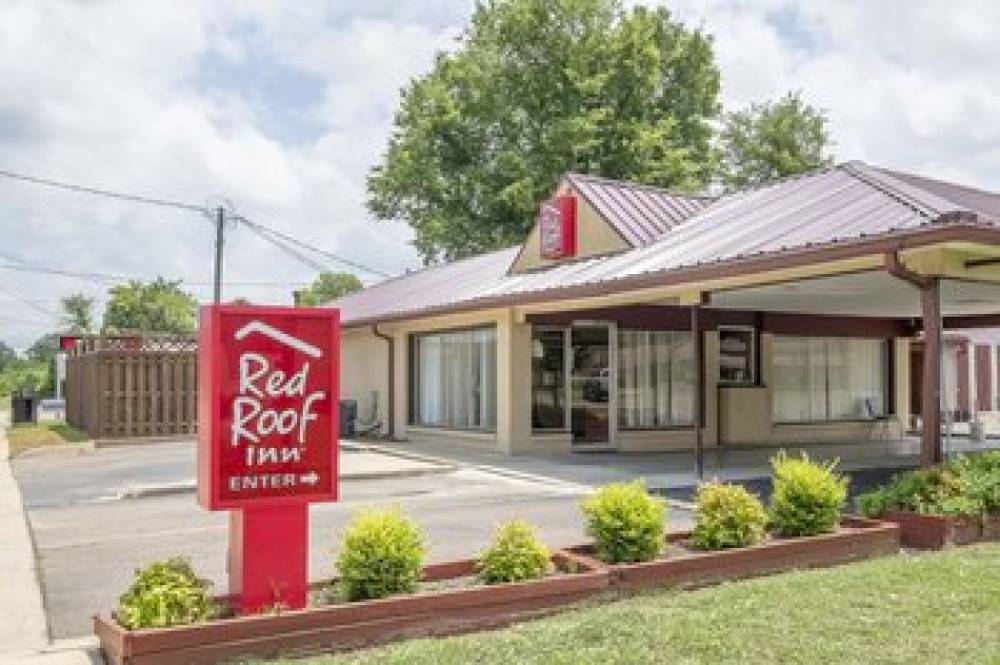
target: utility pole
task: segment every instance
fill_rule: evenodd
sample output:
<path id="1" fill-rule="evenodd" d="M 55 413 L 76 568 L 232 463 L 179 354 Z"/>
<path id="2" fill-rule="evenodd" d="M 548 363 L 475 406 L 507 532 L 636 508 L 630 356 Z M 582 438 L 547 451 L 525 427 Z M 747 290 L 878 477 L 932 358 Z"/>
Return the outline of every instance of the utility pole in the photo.
<path id="1" fill-rule="evenodd" d="M 223 252 L 225 211 L 224 207 L 220 206 L 217 208 L 216 225 L 215 256 L 214 275 L 214 304 L 221 304 L 222 288 L 222 272 Z"/>

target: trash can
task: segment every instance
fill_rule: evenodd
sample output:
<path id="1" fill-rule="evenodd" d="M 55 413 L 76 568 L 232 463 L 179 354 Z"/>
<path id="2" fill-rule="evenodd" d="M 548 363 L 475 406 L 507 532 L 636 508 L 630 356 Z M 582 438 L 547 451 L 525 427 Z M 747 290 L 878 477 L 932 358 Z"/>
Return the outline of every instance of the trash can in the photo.
<path id="1" fill-rule="evenodd" d="M 340 437 L 349 439 L 356 438 L 356 427 L 358 408 L 357 400 L 340 400 L 339 407 Z"/>
<path id="2" fill-rule="evenodd" d="M 27 395 L 23 393 L 19 393 L 11 396 L 12 424 L 31 423 L 35 422 L 35 412 L 37 404 L 37 397 L 33 395 Z"/>

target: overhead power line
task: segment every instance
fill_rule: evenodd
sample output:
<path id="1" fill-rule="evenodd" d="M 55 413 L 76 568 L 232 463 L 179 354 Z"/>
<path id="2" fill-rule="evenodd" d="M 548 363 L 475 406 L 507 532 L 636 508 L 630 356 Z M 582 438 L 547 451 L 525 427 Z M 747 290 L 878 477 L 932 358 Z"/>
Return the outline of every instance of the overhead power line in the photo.
<path id="1" fill-rule="evenodd" d="M 208 207 L 186 203 L 153 197 L 120 192 L 93 187 L 74 184 L 48 178 L 28 175 L 0 169 L 0 177 L 4 177 L 34 184 L 76 192 L 137 203 L 201 213 L 204 214 L 209 212 Z"/>
<path id="2" fill-rule="evenodd" d="M 224 213 L 220 207 L 217 214 L 243 224 L 250 230 L 311 268 L 321 272 L 326 270 L 327 266 L 313 259 L 302 251 L 309 252 L 362 272 L 381 277 L 392 276 L 385 271 L 336 254 L 261 223 L 249 219 L 244 216 Z M 214 220 L 215 211 L 207 206 L 77 184 L 51 178 L 20 173 L 0 168 L 0 176 L 37 185 L 95 196 L 197 213 L 214 225 L 221 225 L 224 220 Z M 88 279 L 108 279 L 95 273 L 76 273 L 49 268 L 50 274 L 60 274 Z M 110 279 L 118 280 L 122 276 L 111 276 Z M 221 246 L 221 239 L 217 239 L 217 245 Z M 235 281 L 226 284 L 236 285 Z"/>
<path id="3" fill-rule="evenodd" d="M 234 218 L 249 228 L 264 232 L 291 245 L 310 251 L 342 264 L 367 273 L 381 277 L 390 277 L 391 275 L 384 271 L 338 255 L 296 238 L 285 233 L 251 220 L 237 214 Z"/>
<path id="4" fill-rule="evenodd" d="M 8 270 L 33 273 L 49 274 L 107 284 L 119 283 L 133 280 L 148 281 L 155 278 L 147 276 L 70 271 L 37 264 L 20 264 L 0 263 L 0 270 Z M 231 281 L 227 285 L 249 287 L 271 287 L 302 286 L 309 283 L 306 281 Z M 189 280 L 181 278 L 177 280 L 188 286 L 211 286 L 212 282 L 207 281 Z M 169 280 L 169 276 L 164 277 Z"/>

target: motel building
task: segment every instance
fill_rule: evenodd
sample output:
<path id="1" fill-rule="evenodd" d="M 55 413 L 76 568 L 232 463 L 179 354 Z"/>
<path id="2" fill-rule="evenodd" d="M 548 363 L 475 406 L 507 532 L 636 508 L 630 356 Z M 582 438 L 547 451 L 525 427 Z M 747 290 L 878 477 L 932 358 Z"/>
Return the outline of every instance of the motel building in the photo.
<path id="1" fill-rule="evenodd" d="M 941 455 L 942 425 L 976 412 L 997 412 L 997 340 L 985 332 L 1000 325 L 1000 195 L 853 161 L 758 188 L 716 197 L 679 194 L 654 187 L 573 174 L 562 177 L 521 245 L 426 269 L 377 284 L 331 305 L 341 308 L 343 330 L 341 396 L 358 402 L 359 424 L 374 423 L 382 435 L 405 441 L 446 441 L 511 454 L 600 451 L 663 451 L 829 443 L 865 445 L 920 436 L 922 460 L 930 463 Z M 964 399 L 957 376 L 964 371 Z"/>

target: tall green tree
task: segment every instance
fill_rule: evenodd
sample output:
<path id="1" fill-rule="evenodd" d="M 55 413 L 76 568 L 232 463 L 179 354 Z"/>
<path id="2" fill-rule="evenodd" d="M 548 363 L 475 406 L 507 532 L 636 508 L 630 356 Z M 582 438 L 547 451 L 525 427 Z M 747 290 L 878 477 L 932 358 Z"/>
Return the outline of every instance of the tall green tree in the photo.
<path id="1" fill-rule="evenodd" d="M 62 323 L 67 333 L 80 334 L 90 333 L 93 328 L 93 311 L 94 299 L 86 296 L 82 293 L 75 293 L 61 299 L 61 303 L 63 311 Z"/>
<path id="2" fill-rule="evenodd" d="M 310 286 L 298 292 L 298 305 L 312 307 L 322 305 L 342 297 L 361 290 L 363 285 L 359 278 L 354 274 L 341 272 L 326 272 L 319 275 Z"/>
<path id="3" fill-rule="evenodd" d="M 709 35 L 674 21 L 666 9 L 625 8 L 619 0 L 485 0 L 478 5 L 454 52 L 438 55 L 431 71 L 405 87 L 395 119 L 395 128 L 383 159 L 368 175 L 368 207 L 377 219 L 403 219 L 416 231 L 415 245 L 425 262 L 447 260 L 521 242 L 534 221 L 539 202 L 550 193 L 561 173 L 578 171 L 686 190 L 702 189 L 717 170 L 710 122 L 719 113 L 719 76 Z"/>
<path id="4" fill-rule="evenodd" d="M 16 360 L 18 356 L 16 350 L 5 342 L 0 339 L 0 373 L 6 367 Z"/>
<path id="5" fill-rule="evenodd" d="M 133 280 L 109 289 L 110 298 L 104 314 L 103 329 L 108 332 L 117 332 L 129 330 L 178 334 L 189 334 L 195 331 L 197 300 L 181 289 L 179 281 L 170 281 L 160 277 L 148 282 Z"/>
<path id="6" fill-rule="evenodd" d="M 752 105 L 745 109 L 726 114 L 719 138 L 722 159 L 721 174 L 723 184 L 729 189 L 757 185 L 779 178 L 795 175 L 828 165 L 833 161 L 829 151 L 831 142 L 827 127 L 828 119 L 825 112 L 806 103 L 798 92 L 791 92 L 776 101 Z"/>

